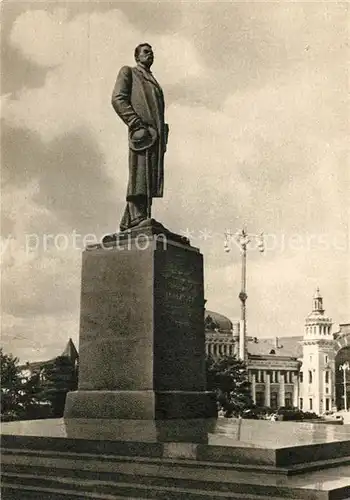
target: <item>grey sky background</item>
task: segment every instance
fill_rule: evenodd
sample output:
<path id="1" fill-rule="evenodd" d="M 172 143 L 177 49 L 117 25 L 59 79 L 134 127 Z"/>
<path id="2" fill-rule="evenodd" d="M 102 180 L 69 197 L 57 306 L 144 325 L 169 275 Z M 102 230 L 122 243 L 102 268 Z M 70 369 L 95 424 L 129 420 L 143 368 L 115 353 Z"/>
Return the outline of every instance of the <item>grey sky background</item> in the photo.
<path id="1" fill-rule="evenodd" d="M 69 337 L 78 342 L 81 249 L 85 243 L 117 229 L 124 204 L 127 176 L 127 132 L 109 102 L 119 66 L 133 63 L 133 49 L 139 42 L 148 41 L 155 51 L 154 74 L 164 89 L 170 133 L 166 162 L 165 197 L 154 202 L 154 216 L 175 233 L 186 232 L 204 254 L 207 307 L 235 319 L 239 317 L 240 253 L 234 245 L 230 253 L 224 253 L 224 233 L 227 228 L 234 232 L 245 226 L 251 233 L 266 233 L 267 250 L 263 256 L 252 246 L 248 256 L 248 335 L 265 337 L 303 334 L 304 317 L 310 312 L 312 296 L 317 286 L 321 287 L 327 312 L 337 324 L 350 321 L 349 250 L 349 4 L 339 2 L 264 2 L 88 3 L 2 2 L 2 103 L 2 344 L 24 361 L 41 359 L 60 353 Z"/>

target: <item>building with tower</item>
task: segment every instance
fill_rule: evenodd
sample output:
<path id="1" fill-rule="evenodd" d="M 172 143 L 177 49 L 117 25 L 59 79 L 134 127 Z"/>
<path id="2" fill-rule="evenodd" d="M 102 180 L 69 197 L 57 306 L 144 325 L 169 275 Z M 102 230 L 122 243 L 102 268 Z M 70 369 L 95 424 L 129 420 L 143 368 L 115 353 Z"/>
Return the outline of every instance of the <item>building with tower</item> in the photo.
<path id="1" fill-rule="evenodd" d="M 269 338 L 247 337 L 246 344 L 248 377 L 251 383 L 252 399 L 257 405 L 276 409 L 280 407 L 297 407 L 303 410 L 321 414 L 327 411 L 344 408 L 344 401 L 347 400 L 350 406 L 350 370 L 341 369 L 350 359 L 350 324 L 341 324 L 338 332 L 332 333 L 332 320 L 326 315 L 320 290 L 317 289 L 312 301 L 312 309 L 305 322 L 303 335 Z M 206 352 L 215 358 L 226 355 L 239 355 L 239 321 L 232 322 L 223 315 L 210 311 L 206 311 L 205 321 L 206 335 Z M 348 398 L 343 398 L 345 390 Z"/>
<path id="2" fill-rule="evenodd" d="M 300 372 L 300 396 L 299 407 L 303 410 L 313 411 L 320 414 L 335 408 L 335 344 L 334 337 L 332 333 L 332 321 L 325 313 L 323 306 L 323 299 L 318 288 L 313 299 L 313 306 L 312 311 L 306 319 L 305 324 L 303 340 L 301 342 L 303 350 L 301 371 Z"/>

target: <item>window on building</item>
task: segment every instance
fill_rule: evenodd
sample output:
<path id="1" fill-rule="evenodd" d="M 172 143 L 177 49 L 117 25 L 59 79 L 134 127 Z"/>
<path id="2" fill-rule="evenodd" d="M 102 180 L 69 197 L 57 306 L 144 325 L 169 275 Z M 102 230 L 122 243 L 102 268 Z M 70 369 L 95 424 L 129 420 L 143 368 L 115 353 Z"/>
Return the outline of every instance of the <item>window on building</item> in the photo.
<path id="1" fill-rule="evenodd" d="M 309 398 L 309 410 L 312 410 L 313 408 L 313 402 L 312 398 Z"/>
<path id="2" fill-rule="evenodd" d="M 303 398 L 300 398 L 300 408 L 302 411 L 303 407 Z"/>
<path id="3" fill-rule="evenodd" d="M 329 411 L 330 409 L 330 399 L 328 398 L 327 397 L 325 401 L 326 405 L 326 411 Z"/>
<path id="4" fill-rule="evenodd" d="M 312 371 L 310 370 L 308 371 L 309 379 L 309 384 L 312 384 Z"/>
<path id="5" fill-rule="evenodd" d="M 272 372 L 274 373 L 274 382 L 277 383 L 279 382 L 279 371 L 275 370 L 277 371 Z"/>
<path id="6" fill-rule="evenodd" d="M 275 409 L 274 410 L 278 408 L 278 406 L 284 406 L 284 402 L 280 402 L 280 405 L 278 405 L 278 393 L 274 392 L 272 392 L 270 396 L 270 405 L 271 409 Z"/>
<path id="7" fill-rule="evenodd" d="M 329 375 L 329 371 L 327 370 L 325 373 L 325 383 L 328 384 L 329 382 L 329 377 L 330 379 Z"/>
<path id="8" fill-rule="evenodd" d="M 293 404 L 292 406 L 293 401 L 292 398 L 292 394 L 287 392 L 286 391 L 285 398 L 285 404 L 286 408 L 292 408 Z"/>
<path id="9" fill-rule="evenodd" d="M 326 394 L 330 393 L 329 392 L 329 388 L 327 386 L 325 390 Z"/>
<path id="10" fill-rule="evenodd" d="M 300 381 L 302 384 L 303 382 L 303 372 L 301 371 L 299 375 Z"/>
<path id="11" fill-rule="evenodd" d="M 328 355 L 325 355 L 325 363 L 328 364 Z"/>
<path id="12" fill-rule="evenodd" d="M 263 407 L 265 404 L 265 397 L 264 392 L 256 392 L 256 405 L 259 407 Z"/>
<path id="13" fill-rule="evenodd" d="M 261 370 L 260 373 L 260 382 L 263 383 L 264 383 L 265 379 L 265 378 L 264 374 L 265 375 L 263 370 Z"/>

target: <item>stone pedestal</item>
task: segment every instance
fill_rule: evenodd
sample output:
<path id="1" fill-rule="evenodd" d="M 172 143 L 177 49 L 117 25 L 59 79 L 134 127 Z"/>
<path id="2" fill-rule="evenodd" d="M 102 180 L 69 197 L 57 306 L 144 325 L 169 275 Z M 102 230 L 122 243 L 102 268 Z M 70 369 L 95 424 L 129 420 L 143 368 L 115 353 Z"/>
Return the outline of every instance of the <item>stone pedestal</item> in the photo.
<path id="1" fill-rule="evenodd" d="M 203 272 L 203 261 L 201 253 L 180 236 L 150 226 L 122 234 L 117 239 L 105 240 L 105 245 L 88 248 L 83 254 L 79 356 L 79 382 L 78 391 L 67 394 L 65 418 L 152 419 L 189 418 L 205 418 L 216 416 L 215 396 L 206 391 Z"/>

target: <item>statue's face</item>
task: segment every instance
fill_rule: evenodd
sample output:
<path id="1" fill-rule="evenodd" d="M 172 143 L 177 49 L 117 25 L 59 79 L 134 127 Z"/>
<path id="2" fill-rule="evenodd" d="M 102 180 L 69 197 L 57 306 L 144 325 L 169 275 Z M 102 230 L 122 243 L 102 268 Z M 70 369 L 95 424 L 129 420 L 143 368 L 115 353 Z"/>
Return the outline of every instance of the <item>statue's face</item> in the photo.
<path id="1" fill-rule="evenodd" d="M 153 64 L 154 58 L 153 50 L 150 46 L 144 45 L 146 46 L 142 46 L 138 55 L 138 62 L 139 62 L 144 65 L 144 66 L 149 67 Z"/>

